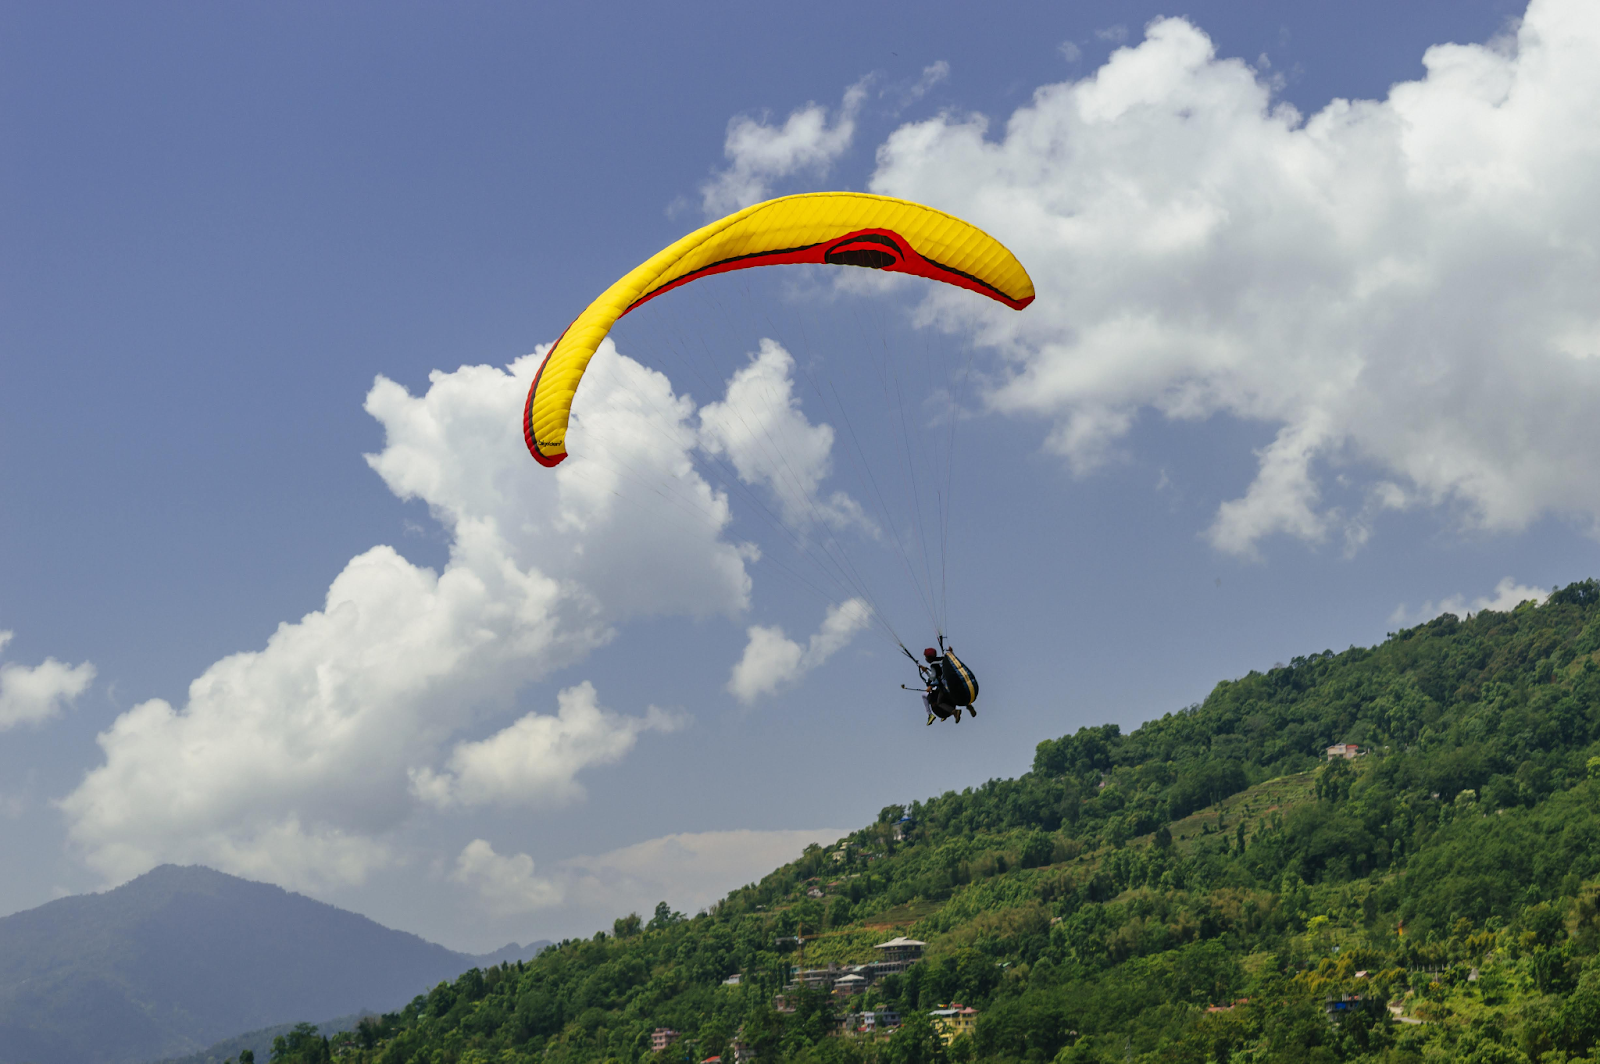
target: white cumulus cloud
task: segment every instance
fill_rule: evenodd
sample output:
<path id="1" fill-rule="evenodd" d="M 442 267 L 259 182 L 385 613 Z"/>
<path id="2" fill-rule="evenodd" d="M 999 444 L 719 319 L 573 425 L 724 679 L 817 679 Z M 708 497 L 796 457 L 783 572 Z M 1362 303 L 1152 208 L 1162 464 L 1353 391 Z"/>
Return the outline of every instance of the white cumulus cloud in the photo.
<path id="1" fill-rule="evenodd" d="M 1265 537 L 1282 533 L 1313 543 L 1335 536 L 1358 548 L 1383 510 L 1430 505 L 1464 527 L 1517 531 L 1544 514 L 1565 515 L 1600 530 L 1600 327 L 1599 188 L 1600 7 L 1584 0 L 1533 0 L 1513 39 L 1488 45 L 1439 45 L 1426 51 L 1423 79 L 1395 85 L 1384 100 L 1336 100 L 1308 119 L 1272 99 L 1271 85 L 1242 61 L 1218 58 L 1206 34 L 1182 19 L 1160 19 L 1086 79 L 1042 87 L 996 131 L 980 116 L 948 114 L 899 128 L 880 148 L 871 190 L 930 203 L 970 219 L 1007 242 L 1033 273 L 1039 299 L 1019 315 L 944 291 L 930 294 L 926 319 L 971 332 L 1009 358 L 1009 373 L 988 395 L 993 409 L 1052 421 L 1048 445 L 1084 474 L 1110 458 L 1142 410 L 1185 421 L 1225 415 L 1275 429 L 1242 496 L 1221 502 L 1207 535 L 1218 550 L 1250 556 Z M 1351 486 L 1335 497 L 1335 473 Z"/>
<path id="2" fill-rule="evenodd" d="M 575 777 L 579 770 L 593 765 L 615 763 L 633 748 L 640 734 L 647 731 L 671 731 L 681 726 L 682 720 L 651 705 L 645 717 L 625 717 L 599 707 L 594 686 L 586 681 L 558 693 L 559 714 L 554 716 L 530 713 L 483 741 L 457 743 L 450 757 L 447 772 L 439 775 L 426 767 L 412 771 L 412 790 L 421 798 L 442 807 L 453 805 L 565 803 L 581 796 L 583 792 Z"/>
<path id="3" fill-rule="evenodd" d="M 23 724 L 38 725 L 58 715 L 89 687 L 97 673 L 94 664 L 87 662 L 72 666 L 50 657 L 34 667 L 10 663 L 0 665 L 0 732 Z M 0 650 L 15 636 L 10 631 L 0 631 Z"/>
<path id="4" fill-rule="evenodd" d="M 450 880 L 472 889 L 492 915 L 501 916 L 519 915 L 559 905 L 564 897 L 561 885 L 554 880 L 536 875 L 534 861 L 528 854 L 499 855 L 488 841 L 475 838 L 459 854 Z"/>
<path id="5" fill-rule="evenodd" d="M 1527 600 L 1542 605 L 1549 596 L 1549 592 L 1539 588 L 1519 584 L 1510 576 L 1499 581 L 1491 595 L 1477 597 L 1469 602 L 1464 595 L 1458 594 L 1442 599 L 1436 603 L 1430 600 L 1413 613 L 1401 604 L 1388 619 L 1394 624 L 1418 624 L 1447 613 L 1461 617 L 1484 610 L 1508 612 Z"/>
<path id="6" fill-rule="evenodd" d="M 576 405 L 586 423 L 573 426 L 573 458 L 552 473 L 529 460 L 518 429 L 522 400 L 542 351 L 504 369 L 478 365 L 433 374 L 422 396 L 379 377 L 365 407 L 386 429 L 386 447 L 368 460 L 398 497 L 423 499 L 450 536 L 449 558 L 441 572 L 415 565 L 386 545 L 353 558 L 332 581 L 321 607 L 279 627 L 263 648 L 220 659 L 193 682 L 181 706 L 154 698 L 122 714 L 98 739 L 105 757 L 61 803 L 72 840 L 88 863 L 114 881 L 164 862 L 197 863 L 305 889 L 360 882 L 373 870 L 407 858 L 399 828 L 446 795 L 464 801 L 565 801 L 580 793 L 572 777 L 584 767 L 621 757 L 642 732 L 667 726 L 658 710 L 639 719 L 598 709 L 586 684 L 567 691 L 556 718 L 531 714 L 479 744 L 464 736 L 509 710 L 519 689 L 606 642 L 616 621 L 643 614 L 735 614 L 747 605 L 750 585 L 741 548 L 720 539 L 729 518 L 726 503 L 694 473 L 690 457 L 697 438 L 690 405 L 674 396 L 665 378 L 621 356 L 607 342 L 595 356 Z M 641 477 L 675 491 L 612 491 L 622 476 Z M 512 770 L 503 762 L 512 755 L 534 759 Z"/>
<path id="7" fill-rule="evenodd" d="M 804 171 L 824 177 L 834 161 L 848 149 L 854 136 L 857 116 L 867 96 L 868 79 L 864 78 L 846 90 L 841 105 L 831 118 L 826 107 L 812 102 L 792 112 L 781 126 L 773 126 L 763 119 L 740 115 L 729 122 L 723 151 L 730 165 L 702 185 L 702 206 L 708 216 L 716 218 L 769 197 L 772 182 Z M 930 86 L 945 75 L 938 63 L 924 71 L 923 81 Z"/>
<path id="8" fill-rule="evenodd" d="M 820 496 L 820 485 L 830 474 L 834 431 L 830 425 L 809 423 L 794 393 L 792 375 L 795 360 L 779 343 L 764 338 L 748 363 L 729 379 L 724 399 L 700 408 L 700 448 L 708 455 L 728 461 L 741 482 L 766 488 L 778 504 L 778 516 L 794 531 L 820 524 L 838 528 L 853 524 L 871 532 L 871 526 L 858 503 L 842 492 L 835 492 L 825 499 Z"/>
<path id="9" fill-rule="evenodd" d="M 752 626 L 747 630 L 748 642 L 740 661 L 733 668 L 727 687 L 728 691 L 747 704 L 796 682 L 806 673 L 818 667 L 850 641 L 855 634 L 871 622 L 871 612 L 863 600 L 854 598 L 829 608 L 819 629 L 804 646 L 787 638 L 780 626 Z"/>

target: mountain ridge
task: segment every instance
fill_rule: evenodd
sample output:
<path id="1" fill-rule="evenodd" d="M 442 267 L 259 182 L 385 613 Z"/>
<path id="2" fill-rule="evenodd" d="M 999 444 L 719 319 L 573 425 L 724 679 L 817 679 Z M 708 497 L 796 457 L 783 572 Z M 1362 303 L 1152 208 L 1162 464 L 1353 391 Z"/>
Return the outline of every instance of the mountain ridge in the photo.
<path id="1" fill-rule="evenodd" d="M 476 965 L 498 963 L 524 950 L 514 943 L 482 957 L 464 954 L 282 888 L 237 877 L 204 867 L 166 864 L 109 891 L 63 898 L 0 919 L 0 1064 L 125 1064 L 194 1052 L 241 1032 L 299 1020 L 392 1007 Z"/>

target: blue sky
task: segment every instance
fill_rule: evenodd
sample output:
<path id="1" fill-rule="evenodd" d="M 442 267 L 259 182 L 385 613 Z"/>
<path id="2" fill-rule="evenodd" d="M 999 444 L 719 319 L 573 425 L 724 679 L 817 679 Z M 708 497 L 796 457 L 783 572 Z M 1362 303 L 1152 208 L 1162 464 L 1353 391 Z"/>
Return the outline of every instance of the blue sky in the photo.
<path id="1" fill-rule="evenodd" d="M 661 897 L 688 910 L 896 802 L 1025 770 L 1036 741 L 1108 719 L 1129 726 L 1200 700 L 1216 681 L 1313 651 L 1366 643 L 1444 608 L 1477 609 L 1596 574 L 1597 234 L 1594 13 L 1576 0 L 1386 4 L 1199 3 L 934 7 L 914 20 L 861 5 L 646 7 L 61 5 L 0 7 L 0 621 L 0 913 L 116 883 L 161 861 L 198 862 L 292 887 L 464 949 L 589 931 Z M 846 450 L 851 432 L 891 453 L 852 349 L 977 368 L 965 393 L 950 550 L 950 634 L 984 682 L 981 720 L 923 728 L 894 647 L 785 575 L 807 567 L 759 511 L 783 507 L 704 434 L 735 373 L 765 373 L 752 401 L 813 449 L 817 497 L 871 502 Z M 763 196 L 823 187 L 902 194 L 970 218 L 1010 245 L 1034 273 L 1040 299 L 1022 314 L 857 274 L 766 271 L 677 293 L 624 322 L 578 402 L 599 458 L 549 475 L 519 452 L 515 420 L 535 353 L 611 280 L 717 211 Z M 913 648 L 928 642 L 899 559 L 856 528 L 838 532 Z M 924 449 L 936 448 L 941 369 L 907 400 Z M 663 478 L 705 503 L 665 499 Z"/>

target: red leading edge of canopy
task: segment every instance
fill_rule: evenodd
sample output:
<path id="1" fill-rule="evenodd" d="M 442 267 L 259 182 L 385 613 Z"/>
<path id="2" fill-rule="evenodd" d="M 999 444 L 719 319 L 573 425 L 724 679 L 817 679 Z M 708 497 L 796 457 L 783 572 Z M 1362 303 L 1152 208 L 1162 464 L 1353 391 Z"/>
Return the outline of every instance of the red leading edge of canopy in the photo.
<path id="1" fill-rule="evenodd" d="M 562 336 L 551 346 L 534 377 L 529 389 L 524 411 L 524 435 L 527 448 L 536 461 L 546 467 L 555 467 L 568 456 L 565 450 L 556 456 L 546 457 L 539 450 L 533 434 L 532 417 L 532 407 L 539 382 L 551 356 L 559 345 L 561 339 L 566 334 L 564 329 Z"/>
<path id="2" fill-rule="evenodd" d="M 896 261 L 880 267 L 883 271 L 916 275 L 967 289 L 996 300 L 1016 310 L 1026 308 L 1035 298 L 1014 299 L 998 289 L 971 276 L 923 257 L 905 237 L 890 229 L 873 228 L 854 231 L 813 245 L 724 260 L 692 272 L 654 291 L 631 304 L 625 314 L 662 294 L 702 277 L 760 266 L 795 264 L 825 264 L 829 253 L 835 249 L 871 238 L 886 238 L 893 243 Z"/>

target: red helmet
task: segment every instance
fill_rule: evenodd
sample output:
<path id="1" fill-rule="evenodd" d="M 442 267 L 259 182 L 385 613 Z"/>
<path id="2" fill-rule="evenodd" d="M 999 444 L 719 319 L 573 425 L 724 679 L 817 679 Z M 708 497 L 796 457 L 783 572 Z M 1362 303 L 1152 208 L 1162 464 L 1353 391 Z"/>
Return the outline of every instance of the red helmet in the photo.
<path id="1" fill-rule="evenodd" d="M 934 648 L 929 647 L 924 650 L 924 656 L 927 661 L 932 662 L 940 656 Z"/>

